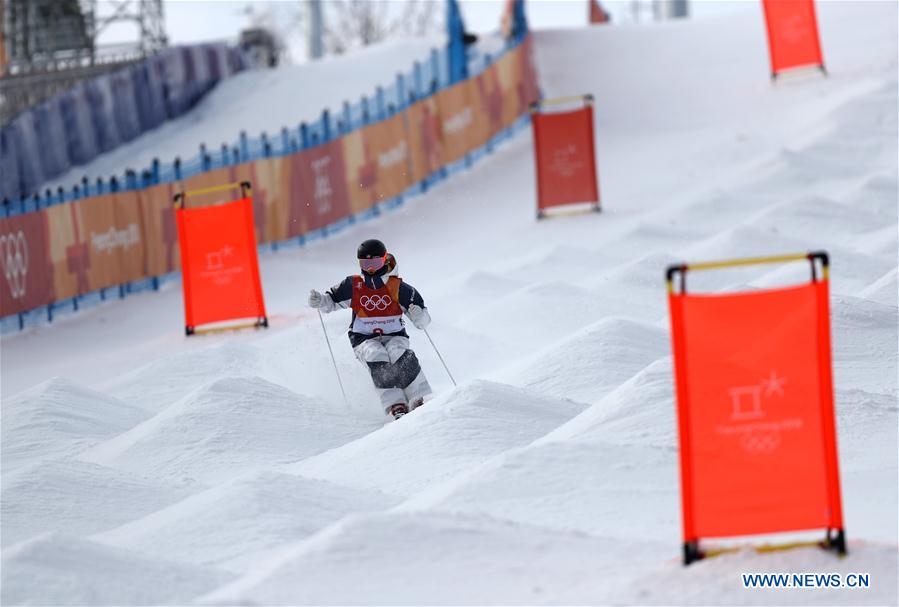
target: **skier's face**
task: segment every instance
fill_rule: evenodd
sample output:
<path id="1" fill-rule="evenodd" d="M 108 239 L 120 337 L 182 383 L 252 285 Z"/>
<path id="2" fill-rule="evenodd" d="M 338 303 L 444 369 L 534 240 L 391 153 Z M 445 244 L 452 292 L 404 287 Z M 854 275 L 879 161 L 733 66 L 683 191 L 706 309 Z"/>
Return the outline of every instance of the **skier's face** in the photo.
<path id="1" fill-rule="evenodd" d="M 373 274 L 382 268 L 386 262 L 387 255 L 385 254 L 384 256 L 375 258 L 365 259 L 359 259 L 360 267 L 363 271 L 369 274 Z"/>

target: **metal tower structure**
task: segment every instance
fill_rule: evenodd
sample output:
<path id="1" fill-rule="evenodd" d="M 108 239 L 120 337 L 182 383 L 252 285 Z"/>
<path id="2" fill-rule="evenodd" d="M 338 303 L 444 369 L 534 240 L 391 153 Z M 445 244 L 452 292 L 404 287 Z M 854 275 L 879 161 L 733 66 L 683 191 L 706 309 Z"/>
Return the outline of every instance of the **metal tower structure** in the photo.
<path id="1" fill-rule="evenodd" d="M 162 0 L 2 0 L 2 32 L 1 37 L 6 74 L 62 69 L 107 61 L 105 55 L 145 56 L 165 47 L 167 43 L 164 22 Z M 133 23 L 136 27 L 132 39 L 112 45 L 102 45 L 98 42 L 110 26 L 118 23 Z"/>
<path id="2" fill-rule="evenodd" d="M 26 107 L 40 102 L 56 92 L 68 88 L 81 80 L 143 58 L 167 46 L 162 0 L 0 0 L 0 118 L 4 122 Z M 124 41 L 113 44 L 101 44 L 100 40 L 110 27 L 123 23 L 136 25 L 129 34 L 117 36 Z M 120 32 L 128 32 L 128 28 L 117 28 Z"/>
<path id="3" fill-rule="evenodd" d="M 134 23 L 137 31 L 137 39 L 125 43 L 139 50 L 142 55 L 150 54 L 167 46 L 162 0 L 78 0 L 89 24 L 95 55 L 104 49 L 97 42 L 110 25 L 122 23 Z"/>

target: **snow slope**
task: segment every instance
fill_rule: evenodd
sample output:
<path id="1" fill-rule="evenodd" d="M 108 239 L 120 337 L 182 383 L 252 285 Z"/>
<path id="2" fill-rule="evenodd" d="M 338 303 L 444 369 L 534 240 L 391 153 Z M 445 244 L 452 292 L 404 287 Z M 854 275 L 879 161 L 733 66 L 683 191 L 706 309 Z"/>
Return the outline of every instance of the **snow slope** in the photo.
<path id="1" fill-rule="evenodd" d="M 190 482 L 165 483 L 77 460 L 42 460 L 15 472 L 3 472 L 1 503 L 3 519 L 2 542 L 5 546 L 46 531 L 85 535 L 112 528 L 151 513 L 183 498 L 202 487 Z"/>
<path id="2" fill-rule="evenodd" d="M 231 576 L 225 572 L 150 558 L 135 552 L 103 546 L 85 539 L 53 534 L 45 534 L 12 547 L 4 552 L 2 558 L 2 589 L 0 599 L 6 605 L 89 605 L 126 604 L 139 605 L 182 604 L 194 596 L 227 581 Z"/>
<path id="3" fill-rule="evenodd" d="M 285 538 L 299 540 L 353 512 L 382 509 L 395 505 L 400 500 L 378 492 L 356 490 L 324 482 L 276 472 L 264 471 L 235 478 L 135 521 L 94 537 L 105 544 L 127 547 L 165 558 L 234 570 L 243 571 L 265 556 L 268 550 L 282 544 Z"/>
<path id="4" fill-rule="evenodd" d="M 110 440 L 81 454 L 82 460 L 166 479 L 196 478 L 203 482 L 219 482 L 261 466 L 305 458 L 368 433 L 373 429 L 369 423 L 334 411 L 326 403 L 302 398 L 283 387 L 256 377 L 235 376 L 218 379 L 190 394 L 153 417 Z"/>
<path id="5" fill-rule="evenodd" d="M 3 602 L 106 604 L 789 604 L 896 604 L 899 508 L 899 350 L 897 175 L 899 8 L 895 3 L 817 3 L 829 78 L 799 73 L 770 85 L 761 11 L 745 10 L 711 19 L 654 25 L 548 31 L 535 34 L 538 71 L 547 96 L 594 93 L 603 212 L 535 220 L 531 136 L 523 132 L 481 162 L 393 212 L 313 244 L 260 255 L 270 330 L 183 338 L 179 287 L 100 306 L 2 340 Z M 673 387 L 663 272 L 669 262 L 824 249 L 831 253 L 833 356 L 840 467 L 850 555 L 842 560 L 814 548 L 759 555 L 748 549 L 683 568 L 680 564 L 680 501 Z M 323 318 L 349 402 L 340 394 L 317 315 L 304 305 L 309 288 L 325 288 L 353 271 L 353 250 L 367 237 L 382 237 L 399 260 L 401 274 L 424 295 L 435 323 L 428 330 L 460 385 L 454 388 L 426 337 L 412 328 L 411 341 L 437 394 L 425 406 L 397 422 L 386 423 L 366 373 L 347 346 L 345 312 Z M 869 589 L 745 590 L 741 572 L 870 573 Z M 693 291 L 769 287 L 807 279 L 807 266 L 755 266 L 690 276 Z M 224 134 L 235 124 L 227 112 L 210 112 L 202 120 Z"/>
<path id="6" fill-rule="evenodd" d="M 4 472 L 11 472 L 23 463 L 29 463 L 37 458 L 63 457 L 72 455 L 128 429 L 145 419 L 146 415 L 140 409 L 108 395 L 85 388 L 67 379 L 56 377 L 4 401 L 2 411 L 2 423 L 4 438 L 1 449 Z"/>

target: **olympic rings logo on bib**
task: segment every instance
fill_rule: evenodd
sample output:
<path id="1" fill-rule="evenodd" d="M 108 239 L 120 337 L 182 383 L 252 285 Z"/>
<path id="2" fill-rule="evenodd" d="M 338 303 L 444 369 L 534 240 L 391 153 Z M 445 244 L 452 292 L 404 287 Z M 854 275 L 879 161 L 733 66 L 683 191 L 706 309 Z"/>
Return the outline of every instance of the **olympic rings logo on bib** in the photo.
<path id="1" fill-rule="evenodd" d="M 386 310 L 393 302 L 392 298 L 387 295 L 376 295 L 378 294 L 370 296 L 364 294 L 359 300 L 360 305 L 367 311 L 372 312 Z"/>

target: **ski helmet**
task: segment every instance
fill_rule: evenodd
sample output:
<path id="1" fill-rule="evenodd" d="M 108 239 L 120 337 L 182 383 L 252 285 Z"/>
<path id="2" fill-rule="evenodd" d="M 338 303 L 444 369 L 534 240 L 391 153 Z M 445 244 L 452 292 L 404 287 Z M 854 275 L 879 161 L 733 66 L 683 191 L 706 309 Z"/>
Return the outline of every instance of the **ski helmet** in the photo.
<path id="1" fill-rule="evenodd" d="M 370 275 L 380 276 L 388 271 L 386 264 L 388 255 L 385 245 L 379 240 L 371 239 L 363 242 L 359 247 L 357 251 L 357 256 L 361 270 Z"/>
<path id="2" fill-rule="evenodd" d="M 375 239 L 368 239 L 359 245 L 357 252 L 357 259 L 370 259 L 384 257 L 387 253 L 386 247 L 382 241 Z"/>

